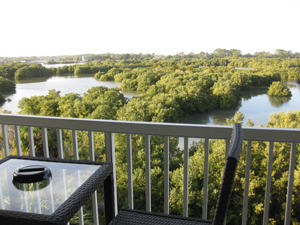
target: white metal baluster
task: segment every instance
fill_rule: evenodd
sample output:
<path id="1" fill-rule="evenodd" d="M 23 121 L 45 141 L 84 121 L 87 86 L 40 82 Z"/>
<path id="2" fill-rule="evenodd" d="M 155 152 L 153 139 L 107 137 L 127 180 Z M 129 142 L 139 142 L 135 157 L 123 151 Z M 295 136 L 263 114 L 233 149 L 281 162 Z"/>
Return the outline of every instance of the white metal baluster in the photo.
<path id="1" fill-rule="evenodd" d="M 263 221 L 263 225 L 267 225 L 268 224 L 269 210 L 270 197 L 271 189 L 272 170 L 273 158 L 273 152 L 274 142 L 270 142 L 269 145 L 269 158 L 268 162 L 267 179 L 266 186 L 265 197 L 264 210 Z"/>
<path id="2" fill-rule="evenodd" d="M 4 202 L 2 189 L 1 180 L 1 176 L 0 179 L 0 209 L 4 209 Z"/>
<path id="3" fill-rule="evenodd" d="M 79 224 L 82 225 L 84 224 L 83 209 L 83 207 L 81 207 L 78 211 L 78 216 Z M 81 185 L 80 176 L 80 172 L 78 169 L 77 174 L 77 185 L 78 183 L 77 187 L 80 187 Z"/>
<path id="4" fill-rule="evenodd" d="M 68 198 L 67 192 L 66 177 L 66 169 L 63 169 L 62 172 L 62 178 L 64 193 L 63 191 L 64 196 L 63 196 L 65 200 Z M 68 225 L 70 225 L 69 221 L 67 224 Z"/>
<path id="5" fill-rule="evenodd" d="M 114 210 L 115 216 L 118 214 L 117 199 L 116 180 L 116 172 L 115 155 L 115 151 L 114 138 L 114 134 L 112 133 L 106 132 L 105 135 L 105 139 L 106 157 L 106 162 L 111 162 L 113 165 L 113 183 L 114 195 L 113 193 L 114 199 Z"/>
<path id="6" fill-rule="evenodd" d="M 134 208 L 133 195 L 133 187 L 132 170 L 132 143 L 131 134 L 126 134 L 127 146 L 127 164 L 128 182 L 128 198 L 129 208 L 132 209 Z"/>
<path id="7" fill-rule="evenodd" d="M 149 135 L 145 135 L 145 164 L 146 182 L 146 211 L 151 212 L 151 173 L 150 156 L 150 137 Z"/>
<path id="8" fill-rule="evenodd" d="M 77 131 L 78 130 L 72 130 L 72 134 L 73 146 L 73 150 L 74 158 L 75 160 L 79 160 L 78 147 Z"/>
<path id="9" fill-rule="evenodd" d="M 17 125 L 13 126 L 15 127 L 15 136 L 16 140 L 17 154 L 18 156 L 22 156 L 21 142 L 20 137 L 20 133 L 19 126 Z M 29 212 L 28 205 L 27 192 L 25 191 L 22 192 L 23 197 L 23 201 L 24 207 L 25 212 Z M 26 188 L 25 184 L 21 184 L 21 186 L 22 190 L 26 190 Z"/>
<path id="10" fill-rule="evenodd" d="M 47 132 L 47 128 L 42 128 L 42 133 L 43 145 L 44 157 L 49 158 L 49 154 L 48 139 Z"/>
<path id="11" fill-rule="evenodd" d="M 286 204 L 285 217 L 285 225 L 289 225 L 290 223 L 290 218 L 292 206 L 293 189 L 294 173 L 296 158 L 296 151 L 297 151 L 296 147 L 296 143 L 292 143 L 291 146 L 290 161 L 288 185 Z"/>
<path id="12" fill-rule="evenodd" d="M 29 126 L 28 127 L 29 140 L 30 156 L 35 157 L 34 139 L 33 134 L 33 127 Z M 34 187 L 35 191 L 36 189 L 36 201 L 37 205 L 38 213 L 41 213 L 41 207 L 39 193 L 38 185 L 35 182 Z"/>
<path id="13" fill-rule="evenodd" d="M 169 138 L 170 137 L 166 136 L 164 138 L 164 212 L 165 214 L 169 214 Z"/>
<path id="14" fill-rule="evenodd" d="M 203 206 L 202 217 L 203 219 L 207 219 L 208 205 L 208 181 L 209 163 L 209 139 L 207 138 L 205 138 L 205 149 L 204 166 L 204 176 L 203 193 Z"/>
<path id="15" fill-rule="evenodd" d="M 53 186 L 51 182 L 50 182 L 49 186 L 49 190 L 50 202 L 50 209 L 52 214 L 55 210 L 53 209 L 55 209 L 54 206 L 53 191 Z"/>
<path id="16" fill-rule="evenodd" d="M 99 225 L 98 208 L 97 194 L 97 190 L 93 193 L 92 197 L 93 213 L 93 217 L 94 225 Z M 88 131 L 89 143 L 89 153 L 90 159 L 91 161 L 95 161 L 94 150 L 94 142 L 93 133 L 92 131 Z"/>
<path id="17" fill-rule="evenodd" d="M 20 133 L 19 126 L 17 125 L 13 126 L 15 127 L 15 134 L 16 142 L 17 154 L 18 156 L 22 156 L 21 142 L 20 137 Z"/>
<path id="18" fill-rule="evenodd" d="M 189 152 L 188 141 L 188 137 L 184 137 L 184 187 L 183 192 L 184 190 L 183 197 L 183 216 L 188 217 L 188 191 L 189 173 Z"/>
<path id="19" fill-rule="evenodd" d="M 33 127 L 29 126 L 28 127 L 29 140 L 30 156 L 35 157 L 34 141 L 33 132 Z"/>
<path id="20" fill-rule="evenodd" d="M 244 197 L 243 208 L 242 225 L 246 225 L 247 223 L 248 204 L 249 193 L 250 177 L 250 173 L 251 159 L 251 155 L 252 141 L 248 141 L 247 148 L 246 168 L 245 181 Z"/>
<path id="21" fill-rule="evenodd" d="M 2 125 L 2 133 L 3 137 L 4 147 L 5 156 L 8 156 L 9 154 L 9 146 L 8 142 L 7 129 L 7 125 L 3 124 Z"/>
<path id="22" fill-rule="evenodd" d="M 74 154 L 74 158 L 75 160 L 79 160 L 78 146 L 77 131 L 78 130 L 72 130 L 73 147 Z M 78 211 L 78 216 L 79 224 L 82 225 L 84 224 L 83 212 L 83 208 L 81 207 Z M 78 174 L 77 178 L 78 182 L 78 188 L 81 185 L 80 180 L 80 173 L 78 170 Z"/>
<path id="23" fill-rule="evenodd" d="M 25 183 L 21 184 L 21 189 L 23 190 L 22 194 L 23 196 L 23 200 L 24 208 L 25 212 L 29 212 L 28 204 L 27 193 L 25 184 L 23 184 Z"/>
<path id="24" fill-rule="evenodd" d="M 37 211 L 38 209 L 37 213 L 41 214 L 42 210 L 41 212 L 40 196 L 39 188 L 37 183 L 33 183 L 35 192 L 36 201 L 37 207 Z"/>
<path id="25" fill-rule="evenodd" d="M 60 159 L 63 159 L 64 158 L 63 153 L 63 149 L 62 134 L 62 130 L 60 129 L 55 130 L 57 131 L 57 141 L 58 155 Z"/>
<path id="26" fill-rule="evenodd" d="M 88 131 L 89 145 L 89 153 L 90 159 L 91 161 L 95 161 L 94 146 L 94 142 L 93 133 L 92 131 Z"/>
<path id="27" fill-rule="evenodd" d="M 17 154 L 18 156 L 22 156 L 21 142 L 20 137 L 20 133 L 19 126 L 17 125 L 15 125 L 15 136 L 16 140 Z M 23 197 L 23 201 L 24 207 L 25 212 L 29 212 L 28 205 L 27 192 L 25 191 L 22 192 Z M 21 184 L 21 186 L 22 190 L 26 190 L 26 188 L 25 184 Z"/>
<path id="28" fill-rule="evenodd" d="M 48 141 L 47 128 L 42 128 L 42 132 L 43 146 L 44 157 L 49 158 L 49 152 Z M 50 206 L 50 210 L 52 214 L 54 211 L 54 204 L 53 193 L 53 189 L 52 182 L 50 182 L 49 187 L 49 194 Z"/>
<path id="29" fill-rule="evenodd" d="M 60 159 L 63 159 L 64 158 L 63 151 L 63 144 L 62 133 L 62 129 L 56 129 L 57 133 L 57 141 L 58 155 Z M 66 184 L 65 171 L 66 173 L 65 169 L 63 169 L 62 174 L 62 178 L 64 193 L 64 199 L 67 199 L 68 195 L 67 197 L 67 189 Z M 68 221 L 67 225 L 71 224 Z"/>

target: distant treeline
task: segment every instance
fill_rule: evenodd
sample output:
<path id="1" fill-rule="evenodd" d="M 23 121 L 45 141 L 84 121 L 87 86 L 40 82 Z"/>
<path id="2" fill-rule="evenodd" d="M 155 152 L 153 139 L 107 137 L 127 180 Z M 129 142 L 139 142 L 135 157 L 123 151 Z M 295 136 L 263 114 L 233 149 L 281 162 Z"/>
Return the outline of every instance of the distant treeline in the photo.
<path id="1" fill-rule="evenodd" d="M 230 49 L 230 50 L 218 48 L 211 53 L 206 52 L 194 53 L 193 52 L 186 54 L 182 52 L 175 55 L 155 55 L 154 53 L 150 54 L 141 54 L 143 53 L 135 54 L 116 54 L 112 53 L 94 54 L 67 55 L 51 56 L 34 56 L 28 57 L 24 56 L 20 57 L 0 57 L 0 64 L 2 61 L 7 63 L 11 62 L 20 61 L 26 62 L 39 61 L 52 60 L 57 62 L 68 61 L 74 61 L 76 62 L 81 60 L 83 55 L 85 57 L 85 61 L 103 60 L 110 59 L 120 60 L 135 59 L 142 60 L 146 59 L 161 58 L 204 58 L 206 59 L 217 58 L 233 57 L 238 58 L 238 57 L 255 58 L 300 58 L 300 53 L 291 53 L 293 52 L 281 49 L 276 49 L 273 54 L 269 52 L 261 51 L 263 52 L 256 52 L 253 54 L 247 53 L 242 55 L 242 51 L 237 49 Z"/>
<path id="2" fill-rule="evenodd" d="M 213 53 L 201 52 L 198 54 L 191 53 L 187 54 L 181 53 L 171 56 L 158 56 L 154 54 L 114 54 L 110 53 L 102 54 L 88 54 L 84 55 L 87 63 L 70 67 L 66 66 L 58 68 L 48 68 L 49 72 L 43 71 L 35 64 L 28 63 L 31 61 L 44 60 L 48 60 L 47 64 L 62 63 L 70 63 L 80 61 L 83 55 L 69 56 L 51 56 L 50 61 L 48 57 L 18 57 L 10 58 L 0 57 L 0 62 L 11 62 L 9 63 L 0 63 L 0 76 L 12 79 L 19 79 L 28 77 L 41 76 L 58 73 L 58 74 L 67 73 L 84 74 L 82 73 L 93 74 L 100 72 L 107 73 L 111 68 L 126 69 L 131 69 L 143 67 L 164 68 L 175 71 L 175 70 L 193 72 L 201 72 L 203 67 L 226 67 L 229 69 L 238 67 L 243 68 L 252 68 L 258 70 L 277 70 L 283 78 L 299 78 L 300 58 L 300 53 L 294 53 L 280 49 L 275 50 L 274 54 L 267 52 L 255 52 L 253 55 L 249 54 L 242 54 L 240 50 L 236 49 L 227 50 L 218 48 Z M 27 71 L 23 71 L 15 75 L 15 72 L 23 67 L 32 67 Z M 27 61 L 27 63 L 13 62 L 18 60 Z"/>

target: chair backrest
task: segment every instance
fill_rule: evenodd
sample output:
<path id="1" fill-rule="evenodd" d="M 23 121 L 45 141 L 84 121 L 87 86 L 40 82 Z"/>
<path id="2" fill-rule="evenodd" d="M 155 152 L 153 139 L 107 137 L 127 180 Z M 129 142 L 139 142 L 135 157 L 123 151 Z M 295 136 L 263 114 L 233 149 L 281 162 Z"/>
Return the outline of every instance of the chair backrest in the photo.
<path id="1" fill-rule="evenodd" d="M 242 147 L 243 137 L 242 129 L 241 124 L 235 123 L 233 127 L 230 146 L 228 155 L 226 159 L 226 162 L 222 180 L 222 182 L 219 194 L 218 202 L 216 207 L 216 211 L 214 217 L 213 224 L 216 225 L 224 225 L 227 210 L 229 203 L 231 193 L 234 179 L 238 161 L 239 159 Z"/>

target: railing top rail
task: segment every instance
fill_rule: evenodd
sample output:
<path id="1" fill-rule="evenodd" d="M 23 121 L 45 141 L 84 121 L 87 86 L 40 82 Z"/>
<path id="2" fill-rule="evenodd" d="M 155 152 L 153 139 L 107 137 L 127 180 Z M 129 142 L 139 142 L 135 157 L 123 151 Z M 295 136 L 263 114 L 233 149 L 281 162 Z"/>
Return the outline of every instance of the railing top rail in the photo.
<path id="1" fill-rule="evenodd" d="M 14 125 L 38 127 L 61 129 L 82 130 L 89 131 L 119 133 L 142 134 L 149 135 L 166 136 L 203 138 L 226 139 L 230 139 L 232 127 L 230 126 L 206 125 L 175 123 L 164 123 L 142 122 L 107 120 L 87 119 L 52 117 L 18 115 L 0 114 L 0 124 Z M 283 142 L 293 142 L 297 143 L 300 142 L 300 129 L 272 128 L 244 127 L 243 130 L 244 136 L 244 140 L 266 141 Z"/>

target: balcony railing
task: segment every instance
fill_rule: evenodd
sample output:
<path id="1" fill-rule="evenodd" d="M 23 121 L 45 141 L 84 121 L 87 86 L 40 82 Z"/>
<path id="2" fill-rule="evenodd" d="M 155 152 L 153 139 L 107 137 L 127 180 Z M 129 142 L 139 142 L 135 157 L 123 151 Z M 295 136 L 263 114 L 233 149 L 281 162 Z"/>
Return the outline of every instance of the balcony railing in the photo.
<path id="1" fill-rule="evenodd" d="M 20 131 L 19 126 L 28 126 L 30 156 L 35 156 L 35 152 L 33 134 L 33 127 L 40 127 L 42 131 L 44 157 L 49 157 L 48 141 L 47 136 L 47 129 L 52 128 L 57 130 L 58 152 L 59 158 L 64 158 L 63 150 L 62 129 L 72 130 L 74 158 L 79 159 L 77 139 L 77 130 L 88 131 L 89 143 L 89 152 L 90 160 L 94 160 L 94 145 L 93 132 L 105 132 L 105 140 L 106 162 L 112 162 L 115 166 L 115 160 L 114 133 L 122 133 L 126 134 L 127 140 L 127 158 L 128 180 L 128 196 L 129 208 L 133 208 L 133 188 L 132 165 L 132 155 L 131 134 L 140 134 L 145 135 L 145 141 L 146 205 L 146 210 L 151 212 L 151 177 L 150 168 L 151 164 L 150 157 L 150 135 L 164 136 L 164 168 L 169 168 L 169 137 L 184 137 L 184 183 L 183 206 L 183 215 L 188 217 L 188 187 L 189 179 L 188 175 L 189 167 L 189 138 L 205 138 L 205 144 L 204 177 L 202 212 L 202 218 L 207 219 L 208 208 L 209 152 L 209 139 L 225 139 L 228 146 L 232 129 L 232 127 L 226 126 L 215 126 L 186 124 L 164 123 L 137 122 L 102 120 L 61 118 L 51 117 L 8 115 L 0 115 L 0 122 L 2 126 L 2 131 L 5 156 L 10 155 L 7 131 L 7 125 L 14 125 L 17 153 L 18 155 L 22 155 L 21 146 Z M 293 187 L 296 152 L 296 144 L 300 142 L 300 129 L 263 128 L 255 128 L 243 127 L 244 139 L 247 143 L 245 182 L 244 193 L 242 223 L 243 225 L 247 224 L 248 199 L 249 185 L 252 141 L 262 141 L 269 142 L 269 150 L 268 165 L 265 194 L 263 222 L 264 225 L 268 224 L 272 171 L 274 142 L 287 142 L 291 144 L 288 181 L 285 214 L 285 224 L 290 224 L 293 191 Z M 169 171 L 165 169 L 164 176 L 164 213 L 169 214 Z M 97 195 L 93 194 L 93 208 L 94 224 L 98 224 Z M 117 196 L 116 190 L 116 171 L 114 165 L 114 186 L 115 196 Z M 115 198 L 115 213 L 118 214 L 117 203 L 117 198 Z M 82 210 L 79 214 L 79 218 L 82 218 Z M 83 219 L 81 219 L 79 224 L 83 224 Z"/>

